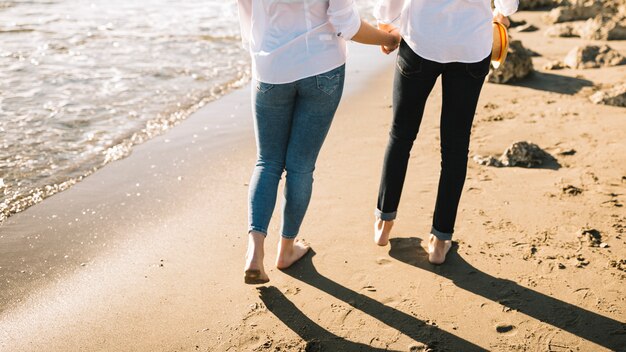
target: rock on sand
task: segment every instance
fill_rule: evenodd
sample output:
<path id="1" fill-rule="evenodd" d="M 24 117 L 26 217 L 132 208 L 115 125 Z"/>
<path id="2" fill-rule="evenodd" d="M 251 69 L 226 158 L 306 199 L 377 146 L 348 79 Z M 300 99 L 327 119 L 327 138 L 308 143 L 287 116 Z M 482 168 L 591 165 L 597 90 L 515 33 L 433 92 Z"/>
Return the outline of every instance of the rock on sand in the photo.
<path id="1" fill-rule="evenodd" d="M 546 152 L 537 145 L 526 141 L 521 141 L 513 144 L 505 150 L 503 154 L 498 158 L 491 156 L 480 156 L 478 155 L 473 158 L 475 162 L 482 165 L 500 167 L 514 167 L 516 166 L 530 168 L 543 165 L 547 161 L 555 160 L 553 156 Z"/>
<path id="2" fill-rule="evenodd" d="M 622 107 L 626 107 L 626 83 L 617 85 L 607 90 L 597 92 L 590 97 L 591 101 L 596 104 L 601 104 Z"/>
<path id="3" fill-rule="evenodd" d="M 567 55 L 564 60 L 566 66 L 577 69 L 583 69 L 605 67 L 621 65 L 626 63 L 626 59 L 618 52 L 606 45 L 599 46 L 589 45 L 584 46 L 579 46 L 572 49 Z"/>
<path id="4" fill-rule="evenodd" d="M 496 71 L 492 69 L 488 77 L 488 82 L 501 84 L 521 79 L 527 76 L 533 71 L 532 52 L 526 49 L 518 39 L 510 42 L 506 60 Z"/>
<path id="5" fill-rule="evenodd" d="M 601 13 L 603 9 L 603 5 L 601 1 L 590 0 L 585 2 L 579 1 L 573 5 L 561 6 L 553 9 L 543 17 L 544 21 L 551 24 L 571 21 L 580 20 L 585 20 L 596 16 Z"/>

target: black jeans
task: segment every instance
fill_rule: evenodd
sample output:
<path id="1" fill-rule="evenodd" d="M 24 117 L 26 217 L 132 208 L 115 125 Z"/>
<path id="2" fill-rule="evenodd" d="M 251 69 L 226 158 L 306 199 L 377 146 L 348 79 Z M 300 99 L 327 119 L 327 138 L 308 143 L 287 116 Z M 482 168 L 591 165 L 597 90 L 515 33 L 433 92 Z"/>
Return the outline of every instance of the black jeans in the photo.
<path id="1" fill-rule="evenodd" d="M 479 96 L 486 76 L 489 71 L 490 57 L 475 63 L 439 63 L 425 59 L 416 54 L 403 40 L 400 46 L 395 73 L 393 97 L 393 123 L 384 162 L 376 215 L 383 220 L 393 220 L 396 216 L 404 182 L 411 148 L 417 136 L 422 119 L 426 101 L 437 79 L 441 74 L 443 95 L 440 128 L 441 152 L 441 171 L 434 215 L 432 233 L 442 240 L 448 240 L 452 238 L 457 211 L 467 171 L 468 151 L 472 124 Z"/>

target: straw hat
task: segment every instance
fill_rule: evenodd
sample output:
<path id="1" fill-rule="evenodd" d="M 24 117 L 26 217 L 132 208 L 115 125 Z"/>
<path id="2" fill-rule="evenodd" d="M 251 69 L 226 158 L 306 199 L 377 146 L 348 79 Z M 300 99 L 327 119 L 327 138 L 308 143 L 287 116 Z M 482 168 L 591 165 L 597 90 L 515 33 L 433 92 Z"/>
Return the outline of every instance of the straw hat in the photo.
<path id="1" fill-rule="evenodd" d="M 503 64 L 506 58 L 508 50 L 509 44 L 509 40 L 507 30 L 503 24 L 493 21 L 493 43 L 491 59 L 491 63 L 496 70 L 499 66 Z"/>

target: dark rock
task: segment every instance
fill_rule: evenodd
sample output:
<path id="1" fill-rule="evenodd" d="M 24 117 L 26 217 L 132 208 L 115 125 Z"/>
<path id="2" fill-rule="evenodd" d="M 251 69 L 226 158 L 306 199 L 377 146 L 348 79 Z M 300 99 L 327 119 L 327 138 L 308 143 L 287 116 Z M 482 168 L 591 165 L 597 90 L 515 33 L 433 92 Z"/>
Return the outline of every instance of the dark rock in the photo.
<path id="1" fill-rule="evenodd" d="M 535 144 L 524 141 L 515 143 L 508 148 L 501 157 L 500 159 L 503 165 L 512 167 L 517 166 L 526 167 L 530 168 L 542 165 L 547 159 L 554 159 L 551 155 L 543 150 Z"/>
<path id="2" fill-rule="evenodd" d="M 498 167 L 523 167 L 530 168 L 543 165 L 547 162 L 556 161 L 554 157 L 540 148 L 538 145 L 529 142 L 523 141 L 512 144 L 499 158 L 492 156 L 483 156 L 477 155 L 472 159 L 477 163 L 482 165 Z"/>
<path id="3" fill-rule="evenodd" d="M 500 84 L 509 82 L 521 79 L 527 76 L 534 71 L 532 60 L 532 55 L 522 44 L 518 39 L 510 42 L 508 53 L 505 62 L 497 69 L 492 69 L 488 77 L 488 82 Z"/>
<path id="4" fill-rule="evenodd" d="M 622 84 L 613 87 L 607 90 L 599 91 L 589 97 L 591 101 L 596 104 L 601 104 L 622 107 L 626 107 L 626 84 Z"/>

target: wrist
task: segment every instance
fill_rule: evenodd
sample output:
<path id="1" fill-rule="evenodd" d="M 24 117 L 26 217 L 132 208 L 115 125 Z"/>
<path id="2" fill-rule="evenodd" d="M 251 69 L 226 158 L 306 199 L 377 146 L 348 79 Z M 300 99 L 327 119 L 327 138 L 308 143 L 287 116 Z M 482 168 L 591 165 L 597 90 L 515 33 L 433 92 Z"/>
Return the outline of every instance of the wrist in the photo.
<path id="1" fill-rule="evenodd" d="M 386 35 L 385 46 L 389 47 L 393 47 L 398 44 L 397 43 L 396 38 L 390 33 L 386 33 Z"/>
<path id="2" fill-rule="evenodd" d="M 378 22 L 377 25 L 378 28 L 385 31 L 389 32 L 392 25 L 390 24 L 385 23 L 381 22 Z"/>

